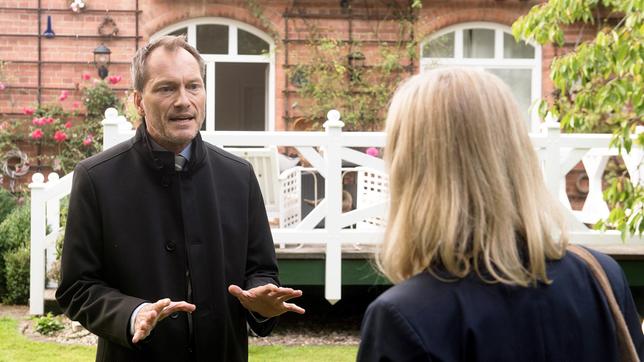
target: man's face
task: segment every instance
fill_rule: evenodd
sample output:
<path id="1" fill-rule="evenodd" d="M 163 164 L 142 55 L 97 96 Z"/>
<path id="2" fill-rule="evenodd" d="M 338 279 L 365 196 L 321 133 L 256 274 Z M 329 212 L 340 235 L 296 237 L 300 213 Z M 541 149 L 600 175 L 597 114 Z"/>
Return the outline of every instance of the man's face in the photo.
<path id="1" fill-rule="evenodd" d="M 169 150 L 178 153 L 190 143 L 200 129 L 204 119 L 205 91 L 198 62 L 189 52 L 182 48 L 170 51 L 162 47 L 155 49 L 150 53 L 146 62 L 146 73 L 147 79 L 142 92 L 134 92 L 134 101 L 140 115 L 144 116 L 148 132 L 155 142 Z"/>

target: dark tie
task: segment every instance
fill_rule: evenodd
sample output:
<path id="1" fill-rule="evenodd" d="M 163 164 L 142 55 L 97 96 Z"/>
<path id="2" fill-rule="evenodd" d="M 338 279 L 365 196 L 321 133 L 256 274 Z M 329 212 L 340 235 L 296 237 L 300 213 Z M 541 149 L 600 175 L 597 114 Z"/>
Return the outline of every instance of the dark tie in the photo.
<path id="1" fill-rule="evenodd" d="M 183 169 L 183 168 L 187 160 L 183 156 L 179 154 L 174 156 L 174 160 L 175 170 L 178 171 L 184 170 Z"/>

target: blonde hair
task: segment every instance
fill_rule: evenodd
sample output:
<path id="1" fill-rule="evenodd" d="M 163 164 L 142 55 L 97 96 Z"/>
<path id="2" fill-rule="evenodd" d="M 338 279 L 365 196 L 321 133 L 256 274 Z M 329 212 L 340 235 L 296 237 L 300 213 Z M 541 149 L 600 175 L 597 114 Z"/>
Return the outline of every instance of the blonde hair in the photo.
<path id="1" fill-rule="evenodd" d="M 487 72 L 464 68 L 435 69 L 412 77 L 397 90 L 390 106 L 386 123 L 387 138 L 385 160 L 389 169 L 391 200 L 385 238 L 375 260 L 379 268 L 392 282 L 397 283 L 423 271 L 443 270 L 456 278 L 463 278 L 472 272 L 477 273 L 483 280 L 521 286 L 533 285 L 539 281 L 547 283 L 546 260 L 562 258 L 567 242 L 564 220 L 558 201 L 552 198 L 545 186 L 537 155 L 528 136 L 527 128 L 510 90 L 499 78 Z"/>

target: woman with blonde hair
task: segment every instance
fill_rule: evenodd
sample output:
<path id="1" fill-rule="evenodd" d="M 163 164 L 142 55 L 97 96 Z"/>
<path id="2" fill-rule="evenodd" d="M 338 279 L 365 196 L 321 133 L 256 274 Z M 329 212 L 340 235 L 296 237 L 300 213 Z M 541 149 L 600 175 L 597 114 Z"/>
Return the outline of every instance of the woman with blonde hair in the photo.
<path id="1" fill-rule="evenodd" d="M 593 276 L 582 260 L 565 252 L 568 243 L 564 217 L 559 204 L 546 189 L 537 156 L 510 90 L 499 78 L 487 72 L 463 68 L 447 68 L 430 71 L 413 77 L 401 86 L 392 99 L 386 123 L 387 140 L 385 155 L 390 175 L 390 208 L 384 240 L 375 260 L 379 268 L 395 285 L 370 305 L 364 318 L 358 361 L 612 361 L 618 359 L 618 345 L 611 313 Z M 593 251 L 608 276 L 638 354 L 644 354 L 644 338 L 628 284 L 620 268 L 611 258 Z"/>

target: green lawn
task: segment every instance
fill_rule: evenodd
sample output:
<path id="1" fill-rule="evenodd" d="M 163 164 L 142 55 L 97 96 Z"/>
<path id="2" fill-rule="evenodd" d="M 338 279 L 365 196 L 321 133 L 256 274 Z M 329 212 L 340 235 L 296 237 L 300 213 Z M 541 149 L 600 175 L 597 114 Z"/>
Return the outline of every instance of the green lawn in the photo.
<path id="1" fill-rule="evenodd" d="M 59 361 L 63 362 L 88 361 L 94 361 L 95 347 L 74 346 L 43 342 L 37 342 L 29 340 L 18 332 L 18 324 L 16 320 L 8 317 L 0 317 L 0 362 L 18 362 L 22 361 L 35 362 L 52 362 Z M 282 362 L 297 361 L 318 361 L 323 362 L 334 361 L 355 361 L 357 350 L 356 346 L 314 346 L 292 347 L 282 346 L 249 346 L 249 361 L 254 362 L 265 362 L 278 361 Z"/>
<path id="2" fill-rule="evenodd" d="M 0 362 L 10 362 L 27 361 L 31 362 L 68 361 L 72 362 L 77 361 L 93 361 L 95 356 L 95 347 L 77 346 L 64 345 L 52 343 L 31 341 L 18 332 L 18 322 L 12 318 L 0 317 Z"/>
<path id="3" fill-rule="evenodd" d="M 303 346 L 299 347 L 285 346 L 249 346 L 249 361 L 254 362 L 282 362 L 299 361 L 332 362 L 355 361 L 357 353 L 357 346 Z"/>

